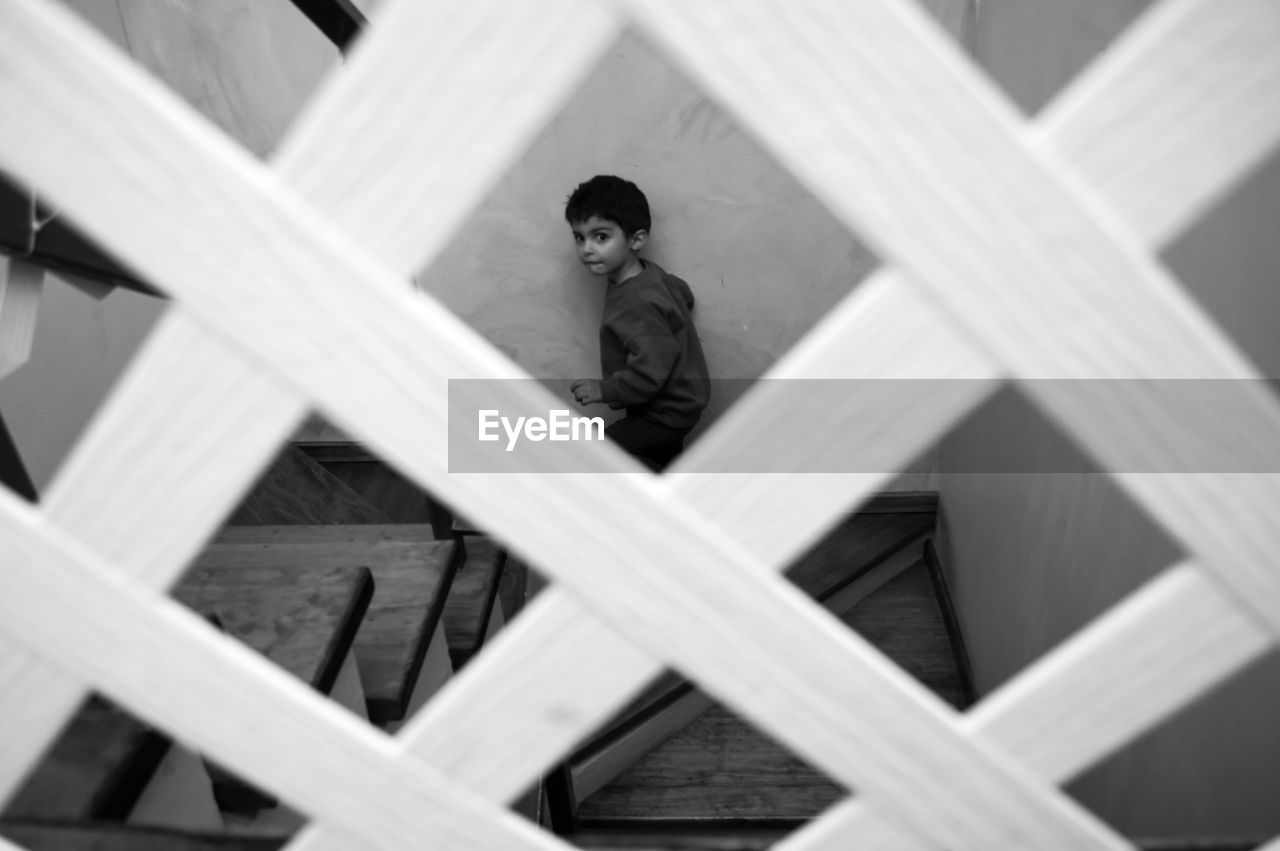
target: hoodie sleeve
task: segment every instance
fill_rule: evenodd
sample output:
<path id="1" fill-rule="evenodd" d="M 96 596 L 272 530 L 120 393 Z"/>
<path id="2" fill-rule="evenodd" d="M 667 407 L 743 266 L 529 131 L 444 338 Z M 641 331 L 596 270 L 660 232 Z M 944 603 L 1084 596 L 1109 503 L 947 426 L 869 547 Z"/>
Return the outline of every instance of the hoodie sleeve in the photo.
<path id="1" fill-rule="evenodd" d="M 607 332 L 613 334 L 626 352 L 626 366 L 603 378 L 601 388 L 603 401 L 612 408 L 622 408 L 642 404 L 655 396 L 665 383 L 679 356 L 679 344 L 667 317 L 658 305 L 648 299 L 635 305 L 608 325 Z"/>

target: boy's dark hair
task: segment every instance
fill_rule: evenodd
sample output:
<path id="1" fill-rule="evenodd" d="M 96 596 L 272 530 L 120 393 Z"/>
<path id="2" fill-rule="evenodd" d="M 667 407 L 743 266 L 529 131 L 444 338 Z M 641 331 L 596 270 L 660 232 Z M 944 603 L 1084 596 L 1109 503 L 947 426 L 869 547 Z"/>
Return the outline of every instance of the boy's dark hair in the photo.
<path id="1" fill-rule="evenodd" d="M 628 237 L 639 231 L 650 229 L 651 221 L 649 207 L 645 195 L 635 184 L 620 177 L 609 175 L 598 175 L 577 186 L 568 198 L 565 211 L 565 219 L 571 225 L 581 223 L 594 216 L 616 222 Z"/>

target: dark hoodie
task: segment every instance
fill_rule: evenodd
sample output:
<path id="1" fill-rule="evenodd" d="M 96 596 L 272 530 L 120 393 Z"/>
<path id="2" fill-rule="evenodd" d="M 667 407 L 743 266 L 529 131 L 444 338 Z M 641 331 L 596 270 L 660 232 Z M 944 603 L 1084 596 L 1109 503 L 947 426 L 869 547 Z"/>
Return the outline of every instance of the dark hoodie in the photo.
<path id="1" fill-rule="evenodd" d="M 649 261 L 642 261 L 643 272 L 620 283 L 608 284 L 599 335 L 603 379 L 601 383 L 603 401 L 614 409 L 625 408 L 629 417 L 641 417 L 675 429 L 689 429 L 696 424 L 709 399 L 708 370 L 691 314 L 695 299 L 688 284 Z"/>

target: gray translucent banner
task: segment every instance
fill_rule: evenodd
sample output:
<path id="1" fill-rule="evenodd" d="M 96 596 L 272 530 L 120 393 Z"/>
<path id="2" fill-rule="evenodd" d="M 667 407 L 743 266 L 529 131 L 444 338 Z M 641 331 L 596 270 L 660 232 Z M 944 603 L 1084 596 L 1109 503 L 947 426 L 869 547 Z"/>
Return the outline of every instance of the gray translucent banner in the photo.
<path id="1" fill-rule="evenodd" d="M 959 422 L 946 424 L 931 467 L 939 473 L 1059 474 L 1093 472 L 1239 474 L 1280 473 L 1280 383 L 1275 380 L 1034 380 L 1005 386 Z M 816 473 L 893 474 L 914 460 L 886 457 L 897 444 L 890 436 L 881 448 L 874 439 L 844 441 L 846 435 L 885 432 L 927 406 L 920 403 L 933 397 L 986 398 L 976 383 L 958 379 L 917 380 L 881 379 L 719 379 L 711 381 L 711 412 L 688 442 L 714 438 L 717 419 L 732 415 L 733 406 L 768 391 L 769 429 L 786 428 L 790 440 L 803 444 L 796 453 L 762 452 L 749 441 L 732 453 L 717 452 L 702 473 Z M 601 405 L 577 406 L 566 379 L 463 380 L 449 380 L 449 468 L 451 473 L 579 473 L 589 471 L 583 447 L 605 441 L 604 427 L 624 414 Z M 1052 411 L 1057 408 L 1092 411 L 1090 428 L 1117 438 L 1106 443 L 1126 447 L 1096 460 L 1078 448 L 1078 441 L 1058 425 Z M 852 420 L 865 418 L 889 425 L 872 430 Z M 1243 391 L 1270 404 L 1242 404 Z"/>

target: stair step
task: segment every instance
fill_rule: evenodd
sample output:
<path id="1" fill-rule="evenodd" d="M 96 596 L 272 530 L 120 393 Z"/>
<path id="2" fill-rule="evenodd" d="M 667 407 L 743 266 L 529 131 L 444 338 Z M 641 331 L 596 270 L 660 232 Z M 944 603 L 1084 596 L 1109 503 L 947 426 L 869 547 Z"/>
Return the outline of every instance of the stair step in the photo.
<path id="1" fill-rule="evenodd" d="M 325 694 L 333 687 L 373 593 L 372 575 L 367 567 L 347 561 L 343 563 L 283 561 L 278 550 L 268 545 L 226 544 L 219 541 L 209 546 L 175 588 L 174 597 L 196 612 L 216 614 L 224 630 Z"/>
<path id="2" fill-rule="evenodd" d="M 170 739 L 99 696 L 91 696 L 85 702 L 11 801 L 4 813 L 5 819 L 125 819 L 142 794 L 170 747 Z"/>
<path id="3" fill-rule="evenodd" d="M 259 479 L 228 521 L 229 525 L 334 524 L 389 524 L 391 519 L 336 476 L 295 446 L 286 446 Z"/>
<path id="4" fill-rule="evenodd" d="M 292 436 L 291 445 L 325 467 L 376 506 L 394 522 L 431 523 L 437 539 L 445 540 L 454 537 L 452 514 L 448 509 L 357 441 L 318 414 L 313 414 Z"/>
<path id="5" fill-rule="evenodd" d="M 888 495 L 875 502 L 877 510 L 859 512 L 831 531 L 786 571 L 786 576 L 815 600 L 824 601 L 841 592 L 858 579 L 882 564 L 905 546 L 916 541 L 933 530 L 937 518 L 932 510 L 920 513 L 896 510 L 900 508 L 934 505 L 925 496 L 910 494 L 909 499 Z M 570 760 L 576 764 L 589 759 L 619 736 L 647 723 L 659 713 L 683 706 L 682 698 L 692 689 L 685 679 L 672 671 L 662 675 L 601 731 Z"/>
<path id="6" fill-rule="evenodd" d="M 310 570 L 364 568 L 372 573 L 372 596 L 355 632 L 353 644 L 370 720 L 379 725 L 402 719 L 408 711 L 425 655 L 442 617 L 455 575 L 465 558 L 466 549 L 460 541 L 436 541 L 429 526 L 418 524 L 386 524 L 355 526 L 294 526 L 226 527 L 202 559 L 212 564 L 260 567 L 285 570 L 304 565 Z"/>
<path id="7" fill-rule="evenodd" d="M 844 795 L 839 787 L 772 740 L 718 705 L 672 736 L 580 805 L 579 818 L 584 829 L 612 826 L 722 820 L 737 824 L 798 824 L 814 816 Z M 926 565 L 922 562 L 903 571 L 855 607 L 842 619 L 899 665 L 958 708 L 964 706 L 964 694 L 946 626 Z"/>
<path id="8" fill-rule="evenodd" d="M 393 467 L 357 444 L 324 443 L 320 444 L 297 444 L 298 449 L 349 488 L 394 523 L 425 524 L 432 522 L 431 499 L 420 487 Z"/>
<path id="9" fill-rule="evenodd" d="M 233 540 L 240 530 L 223 530 L 227 537 L 210 544 L 174 590 L 173 597 L 195 611 L 214 615 L 228 633 L 324 694 L 347 695 L 352 674 L 351 648 L 374 591 L 370 569 L 353 562 L 300 559 L 285 547 Z M 276 799 L 211 763 L 214 793 L 220 807 L 227 812 L 253 812 L 276 805 Z M 348 706 L 364 712 L 363 696 L 347 699 Z M 277 527 L 244 527 L 261 533 Z"/>
<path id="10" fill-rule="evenodd" d="M 505 552 L 494 540 L 481 536 L 471 536 L 461 539 L 466 541 L 467 559 L 456 574 L 445 609 L 444 620 L 450 655 L 455 671 L 459 670 L 481 649 L 487 638 L 503 625 L 504 619 L 499 593 L 507 557 Z"/>
<path id="11" fill-rule="evenodd" d="M 957 709 L 966 709 L 968 702 L 958 662 L 941 606 L 927 568 L 923 563 L 905 571 L 850 612 L 844 620 L 865 639 L 908 673 Z"/>

